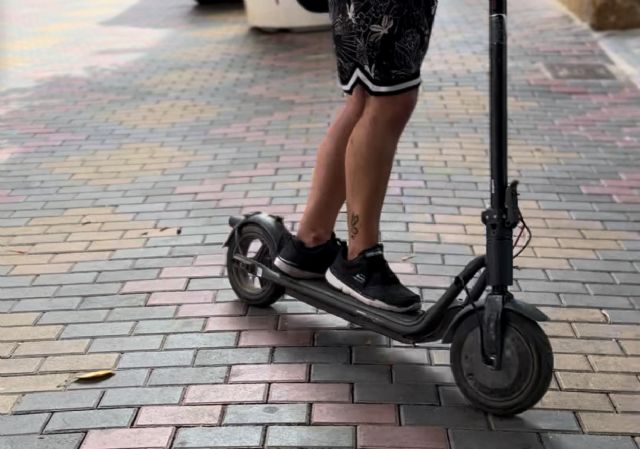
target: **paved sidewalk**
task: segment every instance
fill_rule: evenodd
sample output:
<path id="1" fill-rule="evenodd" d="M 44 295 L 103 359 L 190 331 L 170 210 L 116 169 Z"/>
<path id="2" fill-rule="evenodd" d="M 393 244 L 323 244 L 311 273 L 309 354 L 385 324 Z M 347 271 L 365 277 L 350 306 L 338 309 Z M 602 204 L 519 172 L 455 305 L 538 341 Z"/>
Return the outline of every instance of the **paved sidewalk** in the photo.
<path id="1" fill-rule="evenodd" d="M 557 370 L 550 392 L 536 408 L 513 419 L 496 419 L 468 407 L 453 384 L 446 348 L 436 344 L 407 347 L 361 330 L 295 301 L 284 300 L 270 310 L 250 310 L 236 301 L 225 276 L 220 244 L 226 236 L 228 215 L 258 209 L 284 215 L 290 224 L 299 218 L 309 183 L 315 148 L 341 98 L 335 86 L 330 43 L 327 33 L 265 35 L 247 31 L 241 8 L 230 4 L 200 10 L 188 0 L 99 0 L 93 1 L 7 0 L 4 13 L 0 117 L 0 449 L 83 449 L 243 447 L 328 447 L 470 449 L 638 449 L 640 438 L 640 89 L 610 60 L 592 35 L 551 0 L 510 0 L 511 126 L 511 174 L 522 181 L 522 207 L 536 238 L 518 262 L 517 296 L 542 308 L 553 320 L 544 326 L 553 343 Z M 487 197 L 487 1 L 447 0 L 441 3 L 418 110 L 400 145 L 382 224 L 387 253 L 405 282 L 422 292 L 426 303 L 433 301 L 464 263 L 483 250 L 483 231 L 479 218 Z M 70 382 L 78 372 L 117 368 L 115 377 L 90 385 Z"/>

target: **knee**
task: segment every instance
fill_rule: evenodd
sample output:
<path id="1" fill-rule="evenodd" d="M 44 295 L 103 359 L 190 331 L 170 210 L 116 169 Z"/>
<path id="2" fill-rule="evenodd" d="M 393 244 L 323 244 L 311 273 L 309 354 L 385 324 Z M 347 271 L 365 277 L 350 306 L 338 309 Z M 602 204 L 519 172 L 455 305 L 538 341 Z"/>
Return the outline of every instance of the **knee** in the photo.
<path id="1" fill-rule="evenodd" d="M 385 96 L 371 97 L 366 104 L 365 113 L 373 120 L 379 123 L 383 122 L 385 126 L 396 128 L 402 130 L 409 120 L 416 106 L 419 92 L 415 89 L 408 92 L 391 96 Z"/>

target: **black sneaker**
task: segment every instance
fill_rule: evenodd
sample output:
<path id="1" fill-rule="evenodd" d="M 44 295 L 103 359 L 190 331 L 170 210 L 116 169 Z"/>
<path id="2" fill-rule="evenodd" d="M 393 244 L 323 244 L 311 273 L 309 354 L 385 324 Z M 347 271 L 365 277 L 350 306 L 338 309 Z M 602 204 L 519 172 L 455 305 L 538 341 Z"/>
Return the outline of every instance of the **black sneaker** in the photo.
<path id="1" fill-rule="evenodd" d="M 328 267 L 332 264 L 339 252 L 340 242 L 333 232 L 331 238 L 323 244 L 309 248 L 300 240 L 293 236 L 291 236 L 280 252 L 274 263 L 275 267 L 289 276 L 299 279 L 323 279 Z"/>
<path id="2" fill-rule="evenodd" d="M 342 246 L 341 251 L 339 255 L 326 273 L 326 279 L 330 285 L 368 305 L 389 311 L 405 313 L 419 310 L 421 301 L 419 296 L 401 284 L 397 277 L 390 268 L 384 257 L 382 243 L 364 251 L 355 259 L 351 261 L 347 261 L 347 250 L 346 245 Z"/>

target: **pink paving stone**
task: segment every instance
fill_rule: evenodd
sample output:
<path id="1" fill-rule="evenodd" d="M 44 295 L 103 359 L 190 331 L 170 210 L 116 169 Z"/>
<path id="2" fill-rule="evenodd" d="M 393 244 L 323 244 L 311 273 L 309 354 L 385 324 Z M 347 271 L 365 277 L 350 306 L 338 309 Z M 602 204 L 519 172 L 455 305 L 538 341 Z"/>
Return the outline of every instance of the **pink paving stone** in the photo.
<path id="1" fill-rule="evenodd" d="M 626 179 L 622 180 L 604 180 L 602 181 L 605 186 L 625 187 L 630 188 L 640 188 L 640 179 L 635 180 L 633 179 Z"/>
<path id="2" fill-rule="evenodd" d="M 136 422 L 136 426 L 150 426 L 173 425 L 177 426 L 186 425 L 215 425 L 219 424 L 222 412 L 222 406 L 149 406 L 140 408 Z"/>
<path id="3" fill-rule="evenodd" d="M 237 384 L 233 385 L 225 384 L 217 385 L 201 385 L 189 387 L 185 395 L 184 404 L 220 404 L 265 402 L 267 390 L 267 384 Z"/>
<path id="4" fill-rule="evenodd" d="M 182 291 L 180 292 L 159 292 L 153 293 L 148 301 L 147 305 L 157 305 L 178 304 L 211 303 L 214 299 L 214 292 L 210 291 Z"/>
<path id="5" fill-rule="evenodd" d="M 23 201 L 26 197 L 27 196 L 12 196 L 4 195 L 0 194 L 0 203 L 12 203 L 19 202 Z"/>
<path id="6" fill-rule="evenodd" d="M 172 267 L 164 268 L 159 276 L 162 278 L 189 278 L 210 277 L 214 277 L 222 275 L 224 267 L 220 265 L 210 265 L 208 266 Z"/>
<path id="7" fill-rule="evenodd" d="M 293 162 L 300 161 L 314 161 L 316 156 L 310 155 L 306 156 L 282 156 L 278 159 L 284 162 L 288 162 L 295 161 Z"/>
<path id="8" fill-rule="evenodd" d="M 629 188 L 617 187 L 593 186 L 582 186 L 581 189 L 585 194 L 602 194 L 606 195 L 623 194 L 634 194 L 633 190 Z"/>
<path id="9" fill-rule="evenodd" d="M 618 195 L 614 196 L 614 200 L 619 203 L 640 203 L 640 194 L 638 195 L 632 195 L 634 196 L 626 195 Z"/>
<path id="10" fill-rule="evenodd" d="M 194 265 L 200 266 L 201 265 L 215 265 L 226 266 L 226 254 L 213 254 L 211 255 L 205 255 L 197 256 L 195 260 Z"/>
<path id="11" fill-rule="evenodd" d="M 374 449 L 448 449 L 447 436 L 445 429 L 432 427 L 415 426 L 374 426 L 366 425 L 358 427 L 357 434 L 358 447 L 364 447 Z"/>
<path id="12" fill-rule="evenodd" d="M 227 207 L 250 206 L 264 206 L 268 205 L 271 199 L 267 197 L 258 197 L 254 198 L 248 198 L 228 199 L 224 199 L 219 201 L 219 207 Z"/>
<path id="13" fill-rule="evenodd" d="M 158 280 L 136 281 L 130 281 L 126 283 L 120 293 L 154 292 L 159 291 L 184 290 L 188 280 L 183 278 L 177 279 L 164 279 Z"/>
<path id="14" fill-rule="evenodd" d="M 172 427 L 157 427 L 150 429 L 121 429 L 99 430 L 90 430 L 85 439 L 81 449 L 106 449 L 163 448 L 168 446 L 174 430 Z"/>
<path id="15" fill-rule="evenodd" d="M 293 383 L 284 383 L 280 384 L 275 384 L 271 385 L 269 396 L 269 402 L 351 402 L 351 385 L 347 384 L 339 384 L 307 383 L 303 384 Z"/>
<path id="16" fill-rule="evenodd" d="M 271 176 L 276 174 L 275 169 L 271 168 L 261 168 L 263 169 L 246 170 L 232 171 L 229 173 L 229 177 L 254 176 Z"/>
<path id="17" fill-rule="evenodd" d="M 307 378 L 307 364 L 281 364 L 273 365 L 257 364 L 255 365 L 236 365 L 231 368 L 229 379 L 230 382 L 304 382 Z"/>
<path id="18" fill-rule="evenodd" d="M 277 316 L 240 316 L 220 317 L 210 318 L 207 322 L 205 329 L 205 331 L 221 331 L 246 330 L 275 329 L 277 321 Z"/>
<path id="19" fill-rule="evenodd" d="M 218 184 L 207 184 L 209 185 L 185 186 L 177 186 L 174 192 L 178 194 L 191 193 L 216 192 L 222 190 L 222 185 Z"/>
<path id="20" fill-rule="evenodd" d="M 312 344 L 312 333 L 308 331 L 278 331 L 272 330 L 264 331 L 256 330 L 254 331 L 243 331 L 240 337 L 239 346 L 308 346 Z"/>
<path id="21" fill-rule="evenodd" d="M 279 329 L 284 330 L 303 329 L 307 330 L 312 329 L 332 329 L 349 328 L 349 323 L 338 317 L 327 314 L 290 314 L 288 315 L 282 315 L 280 319 Z"/>
<path id="22" fill-rule="evenodd" d="M 415 264 L 399 262 L 401 263 L 389 263 L 390 268 L 396 273 L 401 274 L 412 274 L 416 272 Z"/>
<path id="23" fill-rule="evenodd" d="M 180 306 L 177 315 L 179 317 L 199 317 L 222 316 L 244 315 L 247 309 L 246 305 L 239 302 L 227 302 L 223 303 L 203 304 L 191 304 Z"/>
<path id="24" fill-rule="evenodd" d="M 396 406 L 393 404 L 327 404 L 322 403 L 313 405 L 311 420 L 312 424 L 396 424 Z"/>
<path id="25" fill-rule="evenodd" d="M 269 205 L 264 208 L 263 212 L 270 214 L 283 214 L 290 213 L 294 211 L 294 205 Z M 250 213 L 255 211 L 255 208 L 251 206 L 248 206 L 241 209 L 241 214 Z"/>
<path id="26" fill-rule="evenodd" d="M 244 197 L 245 193 L 240 191 L 226 191 L 224 192 L 215 192 L 196 194 L 196 201 L 210 200 L 231 199 L 239 199 Z"/>

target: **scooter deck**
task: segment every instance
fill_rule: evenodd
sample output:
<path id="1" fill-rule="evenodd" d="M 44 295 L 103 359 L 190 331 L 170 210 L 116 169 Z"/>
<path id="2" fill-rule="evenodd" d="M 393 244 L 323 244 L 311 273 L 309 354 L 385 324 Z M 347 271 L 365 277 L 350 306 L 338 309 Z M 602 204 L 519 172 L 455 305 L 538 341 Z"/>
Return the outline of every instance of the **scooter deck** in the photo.
<path id="1" fill-rule="evenodd" d="M 450 321 L 449 316 L 435 317 L 431 316 L 430 310 L 410 313 L 398 313 L 384 310 L 367 305 L 350 296 L 338 291 L 323 280 L 298 280 L 254 262 L 256 266 L 256 274 L 261 277 L 285 287 L 286 293 L 295 298 L 324 311 L 342 318 L 361 327 L 378 332 L 395 340 L 407 343 L 415 343 L 423 341 L 432 341 L 440 339 Z M 445 312 L 452 317 L 462 308 L 458 305 Z"/>

